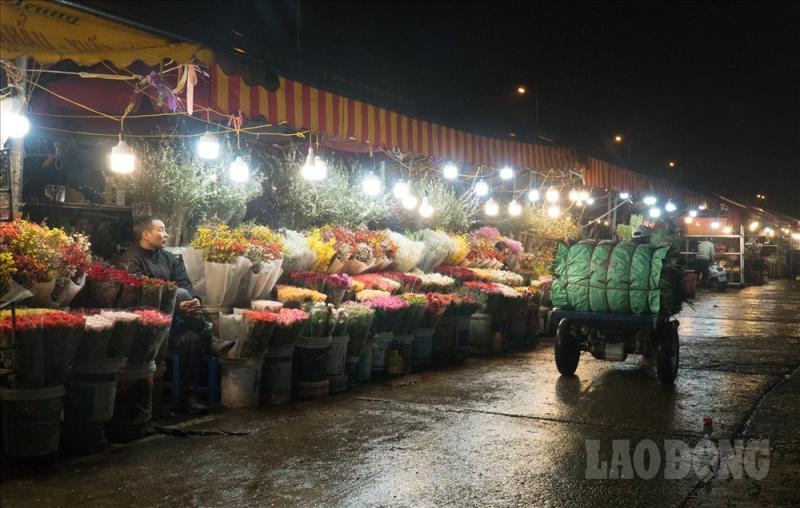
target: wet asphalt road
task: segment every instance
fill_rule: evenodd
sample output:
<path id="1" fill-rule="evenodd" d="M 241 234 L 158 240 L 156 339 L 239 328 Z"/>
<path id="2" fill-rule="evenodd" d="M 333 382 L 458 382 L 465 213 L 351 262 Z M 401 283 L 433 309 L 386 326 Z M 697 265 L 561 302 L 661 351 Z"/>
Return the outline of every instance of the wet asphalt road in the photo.
<path id="1" fill-rule="evenodd" d="M 469 359 L 464 367 L 422 373 L 416 383 L 400 386 L 370 385 L 330 398 L 250 411 L 224 411 L 193 422 L 186 429 L 245 431 L 247 436 L 194 436 L 186 438 L 159 435 L 91 457 L 64 462 L 41 475 L 6 478 L 0 483 L 2 507 L 77 506 L 431 506 L 435 505 L 562 506 L 690 506 L 738 504 L 793 504 L 800 495 L 800 435 L 800 282 L 774 281 L 767 285 L 719 293 L 701 293 L 694 308 L 681 313 L 681 371 L 674 387 L 659 384 L 653 371 L 634 357 L 623 363 L 600 362 L 583 353 L 575 378 L 559 377 L 553 360 L 552 343 L 546 341 L 534 350 L 489 358 Z M 679 481 L 662 479 L 615 481 L 585 480 L 586 439 L 600 439 L 602 458 L 609 459 L 611 439 L 651 440 L 680 439 L 693 445 L 702 437 L 704 416 L 712 416 L 718 437 L 769 437 L 773 444 L 774 465 L 765 484 L 742 480 L 701 485 L 695 475 Z"/>

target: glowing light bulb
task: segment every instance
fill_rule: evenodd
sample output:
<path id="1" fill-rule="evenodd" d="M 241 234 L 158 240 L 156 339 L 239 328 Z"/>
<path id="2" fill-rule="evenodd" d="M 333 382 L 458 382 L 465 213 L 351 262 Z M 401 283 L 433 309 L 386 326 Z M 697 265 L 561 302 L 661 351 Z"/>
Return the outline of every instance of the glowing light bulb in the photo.
<path id="1" fill-rule="evenodd" d="M 584 202 L 589 200 L 590 196 L 589 192 L 585 190 L 581 190 L 578 195 L 579 199 L 579 200 L 584 201 Z"/>
<path id="2" fill-rule="evenodd" d="M 503 180 L 509 180 L 513 178 L 514 174 L 514 172 L 512 168 L 508 166 L 504 166 L 500 171 L 500 178 Z"/>
<path id="3" fill-rule="evenodd" d="M 584 205 L 583 201 L 579 200 L 574 204 L 579 207 L 583 207 Z"/>
<path id="4" fill-rule="evenodd" d="M 623 192 L 619 194 L 620 199 L 625 200 L 629 199 L 630 198 L 630 194 L 626 192 Z"/>
<path id="5" fill-rule="evenodd" d="M 661 209 L 657 207 L 651 207 L 649 211 L 649 215 L 650 217 L 655 219 L 660 217 L 662 213 Z"/>
<path id="6" fill-rule="evenodd" d="M 396 199 L 401 200 L 409 193 L 410 189 L 409 185 L 405 181 L 401 180 L 396 182 L 393 188 L 393 194 Z"/>
<path id="7" fill-rule="evenodd" d="M 325 161 L 318 156 L 315 156 L 313 148 L 310 148 L 304 165 L 301 171 L 301 175 L 305 180 L 314 182 L 324 180 L 327 175 L 327 165 Z"/>
<path id="8" fill-rule="evenodd" d="M 595 199 L 593 197 L 589 197 L 586 201 L 587 205 L 593 205 L 595 203 Z"/>
<path id="9" fill-rule="evenodd" d="M 531 202 L 537 202 L 540 198 L 539 191 L 536 189 L 531 189 L 528 194 L 528 200 Z"/>
<path id="10" fill-rule="evenodd" d="M 578 191 L 574 190 L 570 190 L 568 194 L 568 199 L 573 202 L 578 200 L 579 199 L 579 195 Z"/>
<path id="11" fill-rule="evenodd" d="M 378 195 L 381 191 L 382 185 L 380 180 L 371 170 L 364 178 L 362 182 L 362 186 L 363 192 L 369 196 L 374 196 Z"/>
<path id="12" fill-rule="evenodd" d="M 749 229 L 751 232 L 755 232 L 757 230 L 760 225 L 758 221 L 754 221 L 749 224 Z"/>
<path id="13" fill-rule="evenodd" d="M 200 158 L 208 160 L 214 160 L 219 157 L 220 149 L 219 143 L 214 135 L 207 131 L 198 139 L 197 148 L 197 153 Z"/>
<path id="14" fill-rule="evenodd" d="M 705 204 L 701 204 L 698 208 L 700 210 L 706 210 L 707 208 L 707 204 L 703 203 Z"/>
<path id="15" fill-rule="evenodd" d="M 684 218 L 684 222 L 687 224 L 691 224 L 693 221 L 692 217 L 687 216 L 687 217 Z"/>
<path id="16" fill-rule="evenodd" d="M 448 162 L 443 169 L 443 176 L 447 179 L 451 180 L 457 178 L 458 174 L 458 168 L 453 162 Z"/>
<path id="17" fill-rule="evenodd" d="M 487 195 L 489 191 L 489 187 L 487 183 L 483 180 L 479 180 L 475 185 L 474 191 L 477 196 L 482 197 Z"/>
<path id="18" fill-rule="evenodd" d="M 732 227 L 730 226 L 725 226 L 727 227 L 723 228 L 723 232 L 727 235 L 730 235 L 732 231 Z"/>
<path id="19" fill-rule="evenodd" d="M 665 210 L 670 213 L 676 211 L 677 207 L 673 202 L 669 201 L 668 201 L 665 206 Z"/>
<path id="20" fill-rule="evenodd" d="M 3 125 L 6 135 L 11 138 L 16 139 L 24 137 L 29 131 L 30 127 L 30 123 L 26 116 L 19 114 L 8 114 L 3 119 Z"/>
<path id="21" fill-rule="evenodd" d="M 110 155 L 110 168 L 112 172 L 123 174 L 128 174 L 134 171 L 136 159 L 134 152 L 126 142 L 120 137 L 118 144 L 112 148 Z"/>
<path id="22" fill-rule="evenodd" d="M 559 191 L 555 188 L 553 187 L 549 187 L 547 191 L 546 190 L 545 198 L 547 202 L 551 203 L 555 203 L 559 201 L 560 195 Z"/>
<path id="23" fill-rule="evenodd" d="M 494 200 L 490 198 L 485 204 L 485 212 L 487 216 L 496 216 L 499 211 L 499 206 Z"/>
<path id="24" fill-rule="evenodd" d="M 712 221 L 710 225 L 711 229 L 715 229 L 713 230 L 719 229 L 720 225 L 720 223 L 716 221 Z"/>
<path id="25" fill-rule="evenodd" d="M 417 207 L 418 199 L 412 194 L 407 194 L 402 200 L 402 206 L 408 210 L 412 210 Z"/>
<path id="26" fill-rule="evenodd" d="M 689 216 L 693 218 L 697 217 L 698 213 L 696 210 L 690 210 L 689 212 Z"/>
<path id="27" fill-rule="evenodd" d="M 657 198 L 653 196 L 645 196 L 643 199 L 643 203 L 648 206 L 654 206 L 657 202 Z"/>
<path id="28" fill-rule="evenodd" d="M 230 178 L 233 182 L 240 183 L 245 182 L 249 180 L 250 176 L 249 168 L 246 162 L 238 155 L 231 164 L 229 170 L 229 174 Z"/>
<path id="29" fill-rule="evenodd" d="M 559 217 L 560 215 L 560 208 L 557 206 L 550 206 L 547 211 L 547 213 L 549 217 L 554 219 Z"/>
<path id="30" fill-rule="evenodd" d="M 517 216 L 521 215 L 522 209 L 521 205 L 514 199 L 509 203 L 508 208 L 508 212 L 510 216 Z"/>
<path id="31" fill-rule="evenodd" d="M 427 196 L 423 197 L 423 198 L 419 208 L 419 214 L 424 218 L 430 218 L 434 212 L 434 208 L 429 204 Z"/>

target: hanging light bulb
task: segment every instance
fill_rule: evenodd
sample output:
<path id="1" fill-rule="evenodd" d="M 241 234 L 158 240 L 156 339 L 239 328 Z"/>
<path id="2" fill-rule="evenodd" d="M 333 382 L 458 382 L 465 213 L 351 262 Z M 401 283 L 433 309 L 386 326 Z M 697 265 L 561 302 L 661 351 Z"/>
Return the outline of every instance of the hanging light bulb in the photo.
<path id="1" fill-rule="evenodd" d="M 457 178 L 458 174 L 458 168 L 453 162 L 448 162 L 443 169 L 443 174 L 444 178 L 451 180 Z"/>
<path id="2" fill-rule="evenodd" d="M 478 197 L 482 197 L 487 195 L 489 191 L 489 187 L 487 183 L 483 180 L 479 180 L 475 185 L 474 189 L 475 193 Z"/>
<path id="3" fill-rule="evenodd" d="M 364 193 L 370 196 L 375 196 L 381 192 L 382 185 L 380 180 L 371 170 L 364 178 L 362 182 L 362 186 Z"/>
<path id="4" fill-rule="evenodd" d="M 621 192 L 619 195 L 620 199 L 625 200 L 629 199 L 630 198 L 630 194 L 627 192 Z"/>
<path id="5" fill-rule="evenodd" d="M 30 123 L 26 116 L 21 114 L 8 114 L 3 119 L 4 127 L 6 131 L 6 135 L 13 139 L 23 138 L 29 131 L 30 127 Z"/>
<path id="6" fill-rule="evenodd" d="M 649 215 L 650 217 L 655 219 L 660 217 L 662 213 L 661 209 L 657 207 L 651 207 L 649 211 Z"/>
<path id="7" fill-rule="evenodd" d="M 409 193 L 410 189 L 408 183 L 402 180 L 398 180 L 400 181 L 396 182 L 393 188 L 393 194 L 396 199 L 401 200 Z"/>
<path id="8" fill-rule="evenodd" d="M 112 172 L 123 174 L 128 174 L 134 171 L 136 158 L 134 152 L 126 142 L 122 139 L 122 135 L 120 134 L 118 144 L 112 148 L 110 155 L 110 168 Z"/>
<path id="9" fill-rule="evenodd" d="M 726 226 L 723 230 L 723 231 L 726 235 L 730 235 L 732 231 L 732 227 L 730 226 Z"/>
<path id="10" fill-rule="evenodd" d="M 430 218 L 434 212 L 434 208 L 430 204 L 428 200 L 427 196 L 423 196 L 419 209 L 419 213 L 421 217 L 426 218 Z"/>
<path id="11" fill-rule="evenodd" d="M 540 195 L 538 189 L 531 189 L 528 193 L 528 200 L 531 202 L 536 202 L 540 199 Z"/>
<path id="12" fill-rule="evenodd" d="M 755 232 L 758 229 L 759 225 L 760 225 L 758 221 L 754 221 L 749 224 L 749 229 L 751 232 Z"/>
<path id="13" fill-rule="evenodd" d="M 240 183 L 248 181 L 250 177 L 249 167 L 245 161 L 238 155 L 231 164 L 229 170 L 229 174 L 230 178 L 233 182 Z"/>
<path id="14" fill-rule="evenodd" d="M 508 212 L 510 216 L 517 216 L 521 215 L 522 209 L 521 205 L 515 200 L 517 199 L 514 199 L 509 203 L 508 208 Z"/>
<path id="15" fill-rule="evenodd" d="M 549 217 L 554 219 L 559 217 L 560 213 L 560 208 L 557 206 L 550 206 L 547 211 Z"/>
<path id="16" fill-rule="evenodd" d="M 670 213 L 676 211 L 677 207 L 673 202 L 669 201 L 668 201 L 665 206 L 665 210 Z"/>
<path id="17" fill-rule="evenodd" d="M 487 216 L 496 216 L 499 211 L 499 207 L 497 203 L 491 198 L 485 203 L 485 212 Z"/>
<path id="18" fill-rule="evenodd" d="M 573 189 L 569 191 L 568 195 L 568 199 L 573 202 L 579 200 L 579 192 L 574 189 Z"/>
<path id="19" fill-rule="evenodd" d="M 559 201 L 560 195 L 559 191 L 555 188 L 551 186 L 546 192 L 545 197 L 546 201 L 551 203 L 555 203 Z"/>
<path id="20" fill-rule="evenodd" d="M 692 217 L 687 216 L 687 217 L 684 218 L 684 222 L 687 224 L 691 224 L 693 221 Z"/>
<path id="21" fill-rule="evenodd" d="M 657 202 L 657 198 L 653 196 L 645 196 L 643 199 L 643 203 L 648 206 L 654 206 Z"/>
<path id="22" fill-rule="evenodd" d="M 579 207 L 583 207 L 584 205 L 583 201 L 579 200 L 574 204 Z"/>
<path id="23" fill-rule="evenodd" d="M 309 147 L 309 151 L 301 171 L 301 175 L 305 180 L 315 182 L 325 179 L 327 175 L 327 165 L 325 161 L 318 156 L 315 155 L 313 148 Z"/>
<path id="24" fill-rule="evenodd" d="M 705 202 L 698 207 L 699 210 L 705 210 L 707 209 L 707 205 Z"/>
<path id="25" fill-rule="evenodd" d="M 198 139 L 197 148 L 197 153 L 200 158 L 208 160 L 216 160 L 219 156 L 220 150 L 220 146 L 215 136 L 208 131 L 207 131 Z"/>
<path id="26" fill-rule="evenodd" d="M 692 219 L 693 218 L 697 217 L 698 213 L 696 210 L 691 210 L 689 211 L 689 215 Z"/>
<path id="27" fill-rule="evenodd" d="M 595 202 L 595 198 L 594 198 L 590 196 L 586 201 L 587 205 L 593 205 Z"/>
<path id="28" fill-rule="evenodd" d="M 504 166 L 500 171 L 500 178 L 503 180 L 509 180 L 513 178 L 514 176 L 514 172 L 512 168 L 508 166 Z"/>
<path id="29" fill-rule="evenodd" d="M 710 225 L 711 229 L 715 229 L 713 230 L 719 229 L 720 225 L 721 224 L 717 221 L 713 221 Z"/>
<path id="30" fill-rule="evenodd" d="M 770 237 L 774 235 L 774 231 L 772 228 L 766 227 L 763 230 L 763 234 Z"/>
<path id="31" fill-rule="evenodd" d="M 412 210 L 417 207 L 418 199 L 412 194 L 407 194 L 402 200 L 402 206 L 408 210 Z"/>
<path id="32" fill-rule="evenodd" d="M 589 192 L 585 190 L 581 190 L 578 195 L 579 199 L 580 200 L 586 202 L 590 197 L 590 196 Z"/>

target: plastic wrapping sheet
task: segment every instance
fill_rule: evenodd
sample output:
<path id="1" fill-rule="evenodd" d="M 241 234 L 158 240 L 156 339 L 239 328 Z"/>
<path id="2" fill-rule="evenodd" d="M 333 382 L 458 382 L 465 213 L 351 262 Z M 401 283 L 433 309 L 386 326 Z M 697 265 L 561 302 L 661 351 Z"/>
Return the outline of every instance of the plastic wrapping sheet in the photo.
<path id="1" fill-rule="evenodd" d="M 596 312 L 608 312 L 609 308 L 606 293 L 606 288 L 608 273 L 608 269 L 611 258 L 611 254 L 617 242 L 609 241 L 602 241 L 597 244 L 592 254 L 591 267 L 591 272 L 589 282 L 589 300 L 590 310 Z"/>
<path id="2" fill-rule="evenodd" d="M 607 283 L 607 296 L 610 312 L 630 313 L 630 298 L 629 294 L 631 265 L 635 251 L 637 246 L 630 242 L 622 242 L 617 245 L 612 252 L 611 261 L 609 265 Z"/>
<path id="3" fill-rule="evenodd" d="M 591 262 L 592 254 L 596 244 L 595 240 L 583 240 L 572 246 L 569 250 L 567 261 L 566 286 L 567 297 L 571 308 L 581 311 L 587 311 L 590 309 L 589 304 L 589 285 Z"/>
<path id="4" fill-rule="evenodd" d="M 649 292 L 651 269 L 651 262 L 654 248 L 650 243 L 636 246 L 631 266 L 629 298 L 631 311 L 637 314 L 642 314 L 649 313 L 651 310 L 649 303 L 650 290 Z M 653 310 L 654 314 L 658 312 L 658 307 Z M 660 265 L 657 272 L 660 273 Z"/>

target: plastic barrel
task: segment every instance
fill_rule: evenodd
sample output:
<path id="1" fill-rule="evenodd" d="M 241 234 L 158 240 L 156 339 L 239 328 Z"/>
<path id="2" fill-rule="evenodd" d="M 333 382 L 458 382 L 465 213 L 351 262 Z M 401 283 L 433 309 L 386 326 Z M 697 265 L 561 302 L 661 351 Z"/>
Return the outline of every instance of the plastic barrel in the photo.
<path id="1" fill-rule="evenodd" d="M 451 357 L 451 363 L 459 364 L 464 362 L 467 356 L 469 344 L 469 334 L 471 319 L 472 316 L 459 316 L 454 319 L 454 338 L 453 349 Z"/>
<path id="2" fill-rule="evenodd" d="M 416 331 L 413 347 L 413 371 L 419 371 L 429 368 L 431 361 L 434 329 L 421 329 Z"/>
<path id="3" fill-rule="evenodd" d="M 406 335 L 399 335 L 394 337 L 391 347 L 392 351 L 398 351 L 402 364 L 400 375 L 410 374 L 413 368 L 414 352 L 414 346 L 415 336 L 410 334 Z"/>
<path id="4" fill-rule="evenodd" d="M 373 344 L 372 357 L 372 364 L 371 368 L 373 376 L 380 376 L 384 374 L 386 370 L 386 363 L 391 344 L 395 335 L 391 332 L 381 332 L 376 334 L 372 344 Z"/>
<path id="5" fill-rule="evenodd" d="M 301 337 L 296 341 L 293 358 L 293 388 L 298 398 L 314 398 L 327 395 L 329 390 L 329 382 L 327 378 L 327 370 L 331 339 L 327 337 L 319 338 Z"/>
<path id="6" fill-rule="evenodd" d="M 507 334 L 509 346 L 515 348 L 522 346 L 525 340 L 525 331 L 528 318 L 528 309 L 527 302 L 522 298 L 518 298 L 519 302 L 516 301 L 512 304 L 514 312 L 509 315 L 508 320 Z"/>
<path id="7" fill-rule="evenodd" d="M 432 364 L 437 367 L 446 365 L 450 363 L 451 358 L 455 341 L 455 319 L 451 316 L 443 316 L 434 331 L 432 350 Z"/>
<path id="8" fill-rule="evenodd" d="M 106 444 L 105 425 L 113 416 L 119 370 L 124 363 L 124 359 L 116 359 L 100 360 L 74 365 L 65 387 L 64 416 L 61 445 L 62 450 L 68 454 L 81 455 L 96 453 L 103 450 Z"/>
<path id="9" fill-rule="evenodd" d="M 261 375 L 263 364 L 263 358 L 243 358 L 239 359 L 225 358 L 220 358 L 220 380 L 221 402 L 224 407 L 233 409 L 257 407 L 260 401 Z"/>
<path id="10" fill-rule="evenodd" d="M 488 355 L 491 351 L 492 325 L 492 319 L 491 315 L 483 313 L 477 313 L 472 315 L 469 331 L 469 353 L 475 355 Z"/>
<path id="11" fill-rule="evenodd" d="M 150 362 L 142 365 L 126 366 L 121 369 L 118 375 L 113 417 L 108 423 L 106 428 L 110 441 L 123 442 L 141 438 L 152 417 L 153 375 L 156 369 L 155 362 Z"/>
<path id="12" fill-rule="evenodd" d="M 357 379 L 359 383 L 366 383 L 371 380 L 372 372 L 373 344 L 372 342 L 367 342 L 362 348 L 361 354 L 359 358 L 358 366 Z"/>
<path id="13" fill-rule="evenodd" d="M 288 345 L 268 348 L 265 354 L 261 376 L 262 382 L 260 398 L 262 404 L 271 405 L 285 403 L 291 401 L 292 381 L 292 360 L 294 349 L 294 345 Z"/>
<path id="14" fill-rule="evenodd" d="M 330 384 L 330 389 L 331 393 L 346 391 L 348 386 L 348 379 L 345 372 L 349 335 L 332 337 L 331 342 L 326 373 Z"/>
<path id="15" fill-rule="evenodd" d="M 0 401 L 2 408 L 3 445 L 6 456 L 12 458 L 34 457 L 53 454 L 59 450 L 61 427 L 61 417 L 65 392 L 64 385 L 40 389 L 23 389 L 19 390 L 0 388 Z"/>

